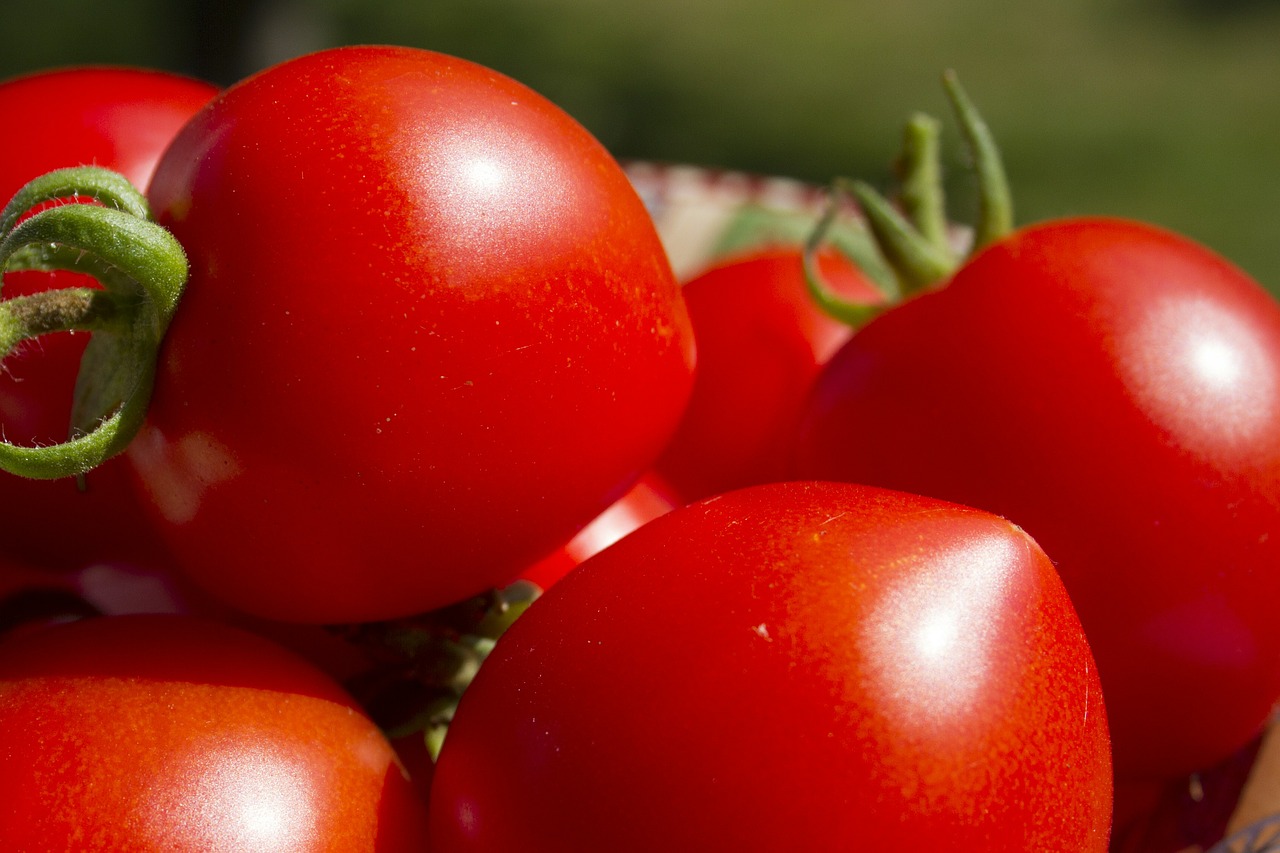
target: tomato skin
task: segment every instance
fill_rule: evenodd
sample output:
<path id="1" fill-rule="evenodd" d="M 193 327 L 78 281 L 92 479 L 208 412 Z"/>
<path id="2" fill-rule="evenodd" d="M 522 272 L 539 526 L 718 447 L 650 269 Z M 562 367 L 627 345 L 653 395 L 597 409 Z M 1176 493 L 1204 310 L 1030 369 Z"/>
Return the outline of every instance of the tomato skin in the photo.
<path id="1" fill-rule="evenodd" d="M 589 560 L 530 607 L 501 639 L 462 699 L 435 769 L 430 815 L 432 851 L 534 851 L 786 849 L 1019 850 L 1105 851 L 1111 808 L 1111 764 L 1101 692 L 1083 631 L 1050 561 L 1016 526 L 985 513 L 910 495 L 833 483 L 785 483 L 748 488 L 684 507 L 651 522 Z"/>
<path id="2" fill-rule="evenodd" d="M 1105 684 L 1119 776 L 1156 778 L 1186 774 L 1229 756 L 1257 734 L 1280 693 L 1280 628 L 1270 604 L 1280 595 L 1280 352 L 1280 308 L 1254 281 L 1208 250 L 1160 229 L 1121 220 L 1083 219 L 1047 223 L 1022 230 L 978 253 L 945 287 L 906 304 L 867 325 L 834 357 L 818 381 L 797 450 L 794 474 L 842 479 L 927 494 L 996 512 L 1022 525 L 1056 562 L 1086 628 Z"/>
<path id="3" fill-rule="evenodd" d="M 0 81 L 0 107 L 13 126 L 0 142 L 0 196 L 7 202 L 28 180 L 66 166 L 97 165 L 118 171 L 143 192 L 146 188 L 162 153 L 182 125 L 219 91 L 209 83 L 163 71 L 128 67 L 90 66 L 47 70 Z"/>
<path id="4" fill-rule="evenodd" d="M 28 181 L 59 168 L 92 164 L 114 169 L 144 190 L 163 150 L 187 119 L 218 93 L 216 86 L 161 71 L 120 67 L 74 67 L 30 74 L 0 81 L 0 115 L 5 115 L 10 130 L 0 136 L 0 204 L 6 202 Z M 161 563 L 167 558 L 139 521 L 144 515 L 132 496 L 128 467 L 118 460 L 108 462 L 88 477 L 83 491 L 74 480 L 39 481 L 0 476 L 0 513 L 5 531 L 4 554 L 30 564 L 62 569 L 77 569 L 94 562 Z M 74 383 L 88 335 L 60 333 L 27 344 L 6 358 L 0 376 L 0 418 L 6 440 L 20 444 L 51 443 L 65 440 L 70 426 Z M 3 293 L 6 298 L 57 287 L 93 285 L 93 279 L 73 273 L 6 272 Z"/>
<path id="5" fill-rule="evenodd" d="M 800 249 L 773 245 L 721 261 L 690 279 L 682 288 L 697 343 L 698 367 L 689 404 L 674 436 L 655 465 L 655 471 L 679 493 L 682 502 L 689 502 L 736 488 L 783 479 L 794 432 L 804 400 L 821 365 L 851 336 L 851 327 L 821 311 L 808 292 Z M 819 268 L 830 287 L 846 299 L 871 304 L 883 303 L 883 295 L 853 263 L 832 250 L 818 255 Z"/>
<path id="6" fill-rule="evenodd" d="M 503 582 L 566 539 L 619 496 L 651 463 L 674 428 L 692 383 L 692 337 L 679 292 L 649 216 L 621 169 L 597 141 L 559 109 L 517 82 L 467 61 L 409 48 L 351 46 L 293 59 L 233 86 L 188 125 L 159 166 L 150 195 L 154 211 L 188 251 L 192 277 L 165 344 L 150 418 L 128 453 L 163 532 L 191 577 L 227 601 L 262 616 L 301 621 L 364 621 L 432 609 Z M 253 559 L 242 559 L 241 541 L 252 542 Z"/>
<path id="7" fill-rule="evenodd" d="M 285 851 L 422 851 L 422 811 L 387 741 L 336 685 L 314 669 L 262 639 L 217 623 L 176 616 L 119 616 L 84 620 L 25 635 L 0 645 L 0 834 L 14 850 L 193 851 L 265 849 Z"/>
<path id="8" fill-rule="evenodd" d="M 644 524 L 675 508 L 678 504 L 668 485 L 649 471 L 617 501 L 588 524 L 560 548 L 520 573 L 518 578 L 532 582 L 545 591 L 584 561 Z"/>

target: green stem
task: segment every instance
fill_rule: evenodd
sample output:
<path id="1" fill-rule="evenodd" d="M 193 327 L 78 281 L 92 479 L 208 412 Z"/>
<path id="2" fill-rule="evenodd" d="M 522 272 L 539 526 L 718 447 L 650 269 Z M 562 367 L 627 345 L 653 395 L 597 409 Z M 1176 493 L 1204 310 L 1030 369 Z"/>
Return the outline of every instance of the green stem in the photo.
<path id="1" fill-rule="evenodd" d="M 68 288 L 30 296 L 18 297 L 8 300 L 0 314 L 0 353 L 10 353 L 21 342 L 35 336 L 60 331 L 88 331 L 104 327 L 117 313 L 115 303 L 111 296 L 103 291 L 90 288 Z"/>
<path id="2" fill-rule="evenodd" d="M 950 257 L 951 249 L 946 218 L 939 142 L 940 122 L 926 114 L 916 114 L 909 119 L 904 132 L 903 148 L 898 165 L 901 204 L 906 215 L 923 238 L 941 253 Z"/>
<path id="3" fill-rule="evenodd" d="M 87 330 L 93 332 L 77 382 L 68 442 L 31 448 L 0 441 L 0 468 L 25 477 L 54 478 L 80 475 L 124 449 L 142 424 L 153 386 L 159 347 L 180 298 L 187 274 L 186 256 L 172 235 L 149 219 L 145 198 L 119 174 L 89 166 L 50 173 L 26 185 L 0 213 L 0 269 L 74 270 L 92 275 L 103 288 L 55 289 L 0 302 L 0 356 L 7 356 L 19 343 L 56 331 Z M 23 219 L 30 209 L 57 199 L 89 199 L 98 204 L 64 203 L 49 206 Z"/>
<path id="4" fill-rule="evenodd" d="M 817 256 L 839 213 L 843 187 L 838 182 L 831 190 L 828 204 L 821 217 L 812 230 L 803 248 L 802 259 L 806 284 L 811 297 L 826 314 L 854 328 L 863 326 L 887 306 L 852 301 L 843 297 L 828 284 L 819 267 Z"/>
<path id="5" fill-rule="evenodd" d="M 959 83 L 956 73 L 949 70 L 943 74 L 943 84 L 957 118 L 971 156 L 978 181 L 979 201 L 978 221 L 975 226 L 973 250 L 978 249 L 1007 235 L 1013 228 L 1013 206 L 1008 180 L 998 148 L 988 126 Z"/>

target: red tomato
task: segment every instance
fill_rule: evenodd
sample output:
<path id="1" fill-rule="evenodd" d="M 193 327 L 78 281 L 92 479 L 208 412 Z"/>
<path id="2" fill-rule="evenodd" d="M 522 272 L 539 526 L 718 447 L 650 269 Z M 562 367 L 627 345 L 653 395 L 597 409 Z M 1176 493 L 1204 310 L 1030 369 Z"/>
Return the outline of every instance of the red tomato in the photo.
<path id="1" fill-rule="evenodd" d="M 797 419 L 804 400 L 821 364 L 852 334 L 850 327 L 822 311 L 808 293 L 800 249 L 774 247 L 722 262 L 686 282 L 683 289 L 697 342 L 698 366 L 692 396 L 676 434 L 654 468 L 688 502 L 739 487 L 782 479 Z M 830 287 L 850 301 L 878 304 L 885 300 L 872 281 L 834 250 L 819 255 L 819 266 Z"/>
<path id="2" fill-rule="evenodd" d="M 900 306 L 867 325 L 833 358 L 818 381 L 797 451 L 796 475 L 848 480 L 936 496 L 995 512 L 1022 525 L 1056 562 L 1087 630 L 1105 688 L 1120 776 L 1179 776 L 1222 760 L 1256 736 L 1280 694 L 1280 625 L 1272 605 L 1280 596 L 1280 310 L 1272 298 L 1235 267 L 1198 245 L 1156 228 L 1119 220 L 1085 219 L 1045 223 L 1016 232 L 975 255 L 945 287 Z"/>
<path id="3" fill-rule="evenodd" d="M 11 128 L 0 137 L 0 204 L 8 201 L 26 182 L 58 168 L 94 164 L 119 171 L 139 188 L 145 188 L 161 153 L 184 122 L 218 92 L 209 84 L 162 72 L 129 68 L 90 67 L 47 71 L 0 82 L 0 115 L 6 116 Z M 87 477 L 84 491 L 73 480 L 39 481 L 0 476 L 0 514 L 5 532 L 2 553 L 34 565 L 74 569 L 95 562 L 157 563 L 165 560 L 153 538 L 140 532 L 143 514 L 132 496 L 127 466 L 117 460 L 106 464 Z M 88 335 L 60 334 L 45 336 L 5 359 L 0 378 L 0 419 L 6 440 L 20 445 L 65 441 L 70 424 L 74 383 Z M 11 272 L 4 275 L 5 298 L 50 288 L 93 284 L 90 278 L 70 273 Z"/>
<path id="4" fill-rule="evenodd" d="M 191 577 L 232 604 L 259 615 L 299 621 L 365 621 L 432 609 L 503 582 L 566 539 L 620 496 L 660 452 L 688 398 L 693 354 L 687 315 L 652 222 L 624 173 L 598 142 L 562 111 L 518 82 L 466 61 L 406 47 L 354 47 L 323 51 L 278 65 L 229 89 L 185 127 L 159 166 L 149 195 L 158 220 L 172 230 L 191 258 L 190 281 L 164 346 L 150 417 L 128 453 L 166 538 Z"/>
<path id="5" fill-rule="evenodd" d="M 665 483 L 650 472 L 637 482 L 625 495 L 594 519 L 563 546 L 520 574 L 519 578 L 530 581 L 544 591 L 587 559 L 644 524 L 675 508 L 677 504 Z"/>
<path id="6" fill-rule="evenodd" d="M 429 818 L 433 852 L 510 851 L 796 850 L 821 851 L 846 849 L 1104 851 L 1107 843 L 1112 791 L 1109 743 L 1100 687 L 1084 633 L 1051 563 L 1030 538 L 1009 522 L 976 510 L 898 493 L 835 483 L 785 483 L 741 490 L 672 511 L 590 559 L 531 606 L 503 636 L 462 698 L 436 767 Z"/>
<path id="7" fill-rule="evenodd" d="M 160 156 L 181 126 L 219 91 L 211 84 L 162 71 L 122 67 L 75 67 L 40 72 L 0 81 L 0 102 L 12 128 L 0 141 L 0 196 L 7 202 L 28 180 L 66 166 L 97 165 L 120 172 L 142 191 L 146 189 Z"/>
<path id="8" fill-rule="evenodd" d="M 217 623 L 172 616 L 123 616 L 91 619 L 24 635 L 0 646 L 0 835 L 13 850 L 144 851 L 278 850 L 283 851 L 414 851 L 424 850 L 422 810 L 386 739 L 335 684 L 305 663 L 264 640 Z"/>

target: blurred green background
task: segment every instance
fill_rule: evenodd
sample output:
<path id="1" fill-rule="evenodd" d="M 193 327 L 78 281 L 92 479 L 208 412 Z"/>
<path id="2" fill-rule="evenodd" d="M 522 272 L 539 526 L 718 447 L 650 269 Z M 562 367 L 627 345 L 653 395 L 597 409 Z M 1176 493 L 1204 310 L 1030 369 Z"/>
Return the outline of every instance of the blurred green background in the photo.
<path id="1" fill-rule="evenodd" d="M 1280 185 L 1280 3 L 1263 0 L 969 0 L 845 0 L 275 0 L 41 0 L 37 5 L 4 0 L 0 15 L 0 75 L 84 62 L 140 64 L 180 71 L 224 84 L 299 52 L 345 43 L 399 43 L 436 49 L 487 64 L 538 89 L 580 120 L 620 157 L 692 163 L 824 181 L 840 173 L 885 183 L 906 115 L 920 109 L 949 119 L 938 78 L 942 68 L 954 67 L 1001 141 L 1022 222 L 1086 212 L 1139 217 L 1179 230 L 1214 247 L 1280 294 L 1280 250 L 1274 235 Z M 973 200 L 952 123 L 944 130 L 953 218 L 969 219 Z M 4 116 L 3 132 L 16 133 L 39 116 Z"/>

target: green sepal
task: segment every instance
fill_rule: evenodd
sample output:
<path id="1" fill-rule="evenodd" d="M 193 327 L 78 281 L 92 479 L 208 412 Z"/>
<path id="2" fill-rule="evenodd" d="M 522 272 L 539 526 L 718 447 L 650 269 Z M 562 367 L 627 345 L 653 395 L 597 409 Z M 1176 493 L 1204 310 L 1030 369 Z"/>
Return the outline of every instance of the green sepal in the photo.
<path id="1" fill-rule="evenodd" d="M 806 209 L 780 210 L 761 203 L 750 203 L 737 210 L 712 248 L 712 260 L 729 257 L 764 246 L 775 245 L 795 245 L 803 248 L 813 233 L 821 214 Z M 831 221 L 824 233 L 823 243 L 832 247 L 849 260 L 883 292 L 895 292 L 897 285 L 895 273 L 890 269 L 879 252 L 871 235 L 862 221 L 850 218 Z"/>
<path id="2" fill-rule="evenodd" d="M 938 121 L 919 113 L 908 120 L 898 161 L 899 208 L 865 182 L 836 179 L 831 188 L 832 203 L 815 227 L 806 245 L 805 260 L 806 276 L 812 297 L 825 312 L 857 328 L 895 303 L 950 278 L 959 264 L 946 217 L 938 141 Z M 859 206 L 881 256 L 899 281 L 898 293 L 886 293 L 889 305 L 866 306 L 850 303 L 832 292 L 818 273 L 815 256 L 836 216 L 840 193 L 851 195 Z M 960 85 L 953 70 L 943 74 L 943 84 L 964 137 L 978 181 L 979 215 L 966 258 L 987 244 L 1004 237 L 1013 230 L 1011 194 L 999 151 L 988 127 Z"/>
<path id="3" fill-rule="evenodd" d="M 948 249 L 937 245 L 924 237 L 887 199 L 865 182 L 856 181 L 849 183 L 849 191 L 857 201 L 865 216 L 882 252 L 900 277 L 904 296 L 913 294 L 948 277 L 954 270 L 956 262 Z"/>
<path id="4" fill-rule="evenodd" d="M 978 183 L 979 212 L 974 230 L 973 251 L 1004 237 L 1012 231 L 1014 222 L 1012 196 L 1003 162 L 991 131 L 962 87 L 955 72 L 949 70 L 943 74 L 943 85 L 961 129 Z"/>
<path id="5" fill-rule="evenodd" d="M 884 305 L 849 300 L 837 293 L 826 281 L 819 268 L 818 255 L 839 215 L 842 195 L 839 186 L 831 187 L 828 206 L 811 232 L 803 247 L 802 258 L 806 286 L 810 296 L 824 313 L 854 328 L 859 328 L 884 310 Z M 873 279 L 888 301 L 892 301 L 897 291 L 896 278 L 892 289 Z"/>
<path id="6" fill-rule="evenodd" d="M 904 213 L 921 237 L 949 259 L 952 255 L 949 228 L 946 217 L 939 142 L 940 121 L 919 112 L 909 118 L 904 132 L 903 145 L 896 169 L 900 186 L 899 199 Z"/>

